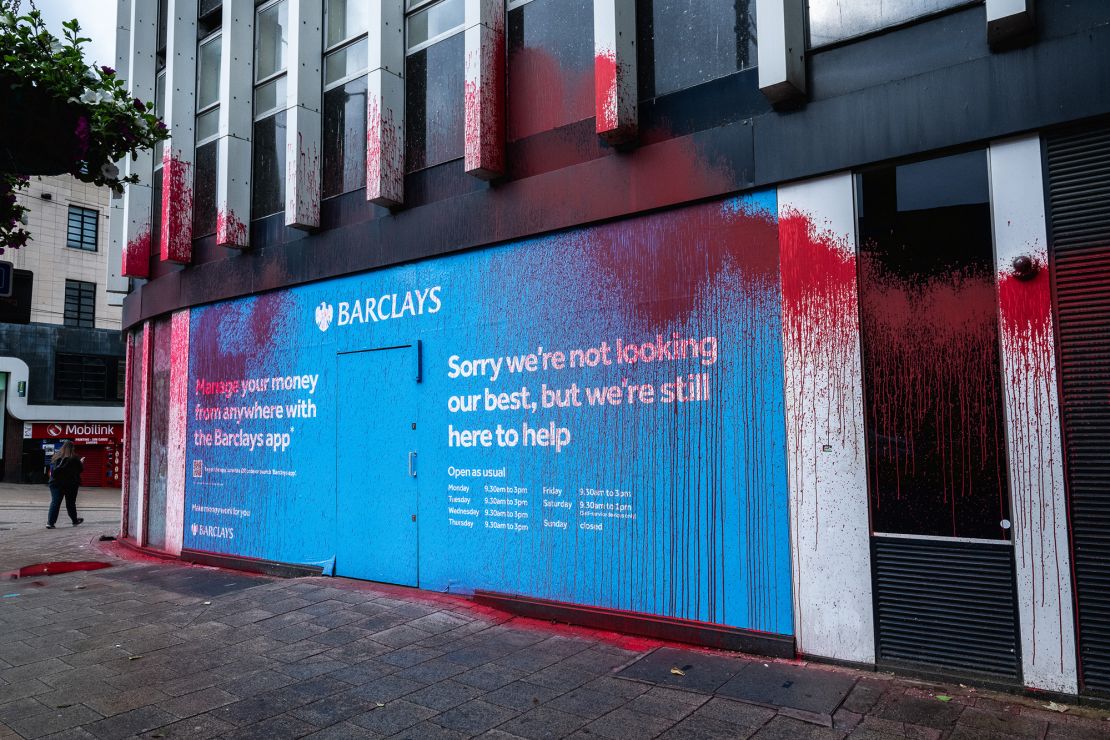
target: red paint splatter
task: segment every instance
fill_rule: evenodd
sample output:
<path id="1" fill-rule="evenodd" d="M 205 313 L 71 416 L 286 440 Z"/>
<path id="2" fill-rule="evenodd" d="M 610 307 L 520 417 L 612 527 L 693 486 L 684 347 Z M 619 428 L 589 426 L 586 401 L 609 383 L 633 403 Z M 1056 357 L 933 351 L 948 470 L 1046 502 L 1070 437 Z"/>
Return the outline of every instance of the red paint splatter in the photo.
<path id="1" fill-rule="evenodd" d="M 1058 412 L 1051 303 L 1050 278 L 1043 255 L 1035 260 L 1039 269 L 1035 277 L 1024 281 L 1009 272 L 997 276 L 1001 319 L 1003 362 L 1005 366 L 1012 498 L 1014 502 L 1014 529 L 1021 534 L 1017 554 L 1023 569 L 1031 571 L 1033 632 L 1036 632 L 1038 608 L 1045 603 L 1047 594 L 1052 590 L 1057 608 L 1056 634 L 1064 634 L 1064 605 L 1070 598 L 1066 592 L 1067 566 L 1060 561 L 1061 543 L 1057 534 L 1064 515 L 1057 507 L 1063 485 L 1056 475 L 1059 460 Z M 1059 667 L 1064 667 L 1064 640 L 1059 640 Z M 1037 640 L 1032 640 L 1032 660 L 1036 661 Z"/>
<path id="2" fill-rule="evenodd" d="M 636 132 L 636 121 L 630 120 L 629 108 L 633 105 L 631 96 L 634 92 L 631 88 L 627 67 L 618 63 L 614 50 L 604 50 L 595 54 L 594 69 L 596 132 L 611 143 L 622 143 L 634 137 Z"/>
<path id="3" fill-rule="evenodd" d="M 380 97 L 372 93 L 368 97 L 367 158 L 366 162 L 367 184 L 366 192 L 368 201 L 387 206 L 400 205 L 403 201 L 403 163 L 400 128 L 395 123 L 393 110 L 390 106 L 383 109 Z"/>
<path id="4" fill-rule="evenodd" d="M 297 146 L 289 143 L 287 147 L 286 195 L 287 209 L 291 207 L 294 224 L 299 226 L 318 227 L 320 219 L 320 163 L 316 144 L 305 145 L 302 132 L 297 131 Z"/>
<path id="5" fill-rule="evenodd" d="M 172 156 L 168 148 L 163 157 L 162 180 L 160 254 L 160 260 L 187 264 L 191 260 L 192 244 L 193 193 L 192 184 L 192 164 L 176 156 Z"/>
<path id="6" fill-rule="evenodd" d="M 110 563 L 91 561 L 50 561 L 52 562 L 41 563 L 25 566 L 4 574 L 7 578 L 16 579 L 44 575 L 48 576 L 81 571 L 92 571 L 111 567 Z"/>
<path id="7" fill-rule="evenodd" d="M 996 290 L 991 274 L 973 268 L 951 269 L 947 274 L 909 277 L 890 271 L 865 250 L 860 259 L 860 285 L 871 468 L 872 524 L 875 531 L 903 531 L 910 521 L 919 533 L 995 538 L 1004 533 L 997 523 L 1008 516 L 1000 403 Z"/>
<path id="8" fill-rule="evenodd" d="M 481 49 L 467 51 L 466 62 L 466 78 L 464 86 L 464 166 L 468 173 L 487 179 L 501 175 L 504 171 L 505 107 L 505 72 L 504 35 L 483 27 L 479 33 Z"/>
<path id="9" fill-rule="evenodd" d="M 795 489 L 795 505 L 813 513 L 814 544 L 820 531 L 820 490 L 822 478 L 817 469 L 817 451 L 825 444 L 859 453 L 859 342 L 859 310 L 857 292 L 857 265 L 854 246 L 848 239 L 816 226 L 807 215 L 793 211 L 782 214 L 779 221 L 783 301 L 783 325 L 785 365 L 784 384 L 790 396 L 787 434 L 794 453 L 791 482 Z"/>
<path id="10" fill-rule="evenodd" d="M 126 277 L 145 278 L 149 277 L 150 273 L 149 263 L 151 246 L 151 228 L 149 224 L 144 224 L 132 238 L 128 240 L 124 248 L 122 257 L 121 274 Z"/>
<path id="11" fill-rule="evenodd" d="M 249 246 L 247 226 L 230 209 L 226 211 L 222 210 L 217 212 L 216 225 L 216 242 L 218 246 L 239 247 Z"/>

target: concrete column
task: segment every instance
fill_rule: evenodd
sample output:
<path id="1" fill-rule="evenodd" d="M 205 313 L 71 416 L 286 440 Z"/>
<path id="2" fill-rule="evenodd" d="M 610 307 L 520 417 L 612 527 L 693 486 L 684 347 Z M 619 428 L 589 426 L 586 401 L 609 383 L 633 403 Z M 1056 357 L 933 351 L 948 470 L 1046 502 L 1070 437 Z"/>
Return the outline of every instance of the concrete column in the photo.
<path id="1" fill-rule="evenodd" d="M 638 131 L 638 105 L 635 0 L 594 0 L 594 42 L 595 52 L 594 65 L 596 133 L 610 144 L 629 143 L 636 138 Z"/>
<path id="2" fill-rule="evenodd" d="M 160 260 L 178 263 L 190 263 L 192 254 L 193 186 L 197 32 L 197 0 L 168 0 L 165 120 L 170 129 L 171 139 L 166 141 L 163 155 L 161 213 Z"/>
<path id="3" fill-rule="evenodd" d="M 187 434 L 189 379 L 189 356 L 190 312 L 188 308 L 172 314 L 171 321 L 170 376 L 169 389 L 167 445 L 167 471 L 165 525 L 165 551 L 180 556 L 183 539 L 184 505 L 186 477 L 186 451 L 189 445 Z"/>
<path id="4" fill-rule="evenodd" d="M 121 272 L 122 276 L 144 278 L 149 277 L 149 260 L 151 247 L 153 154 L 150 150 L 140 150 L 136 158 L 127 160 L 126 175 L 138 175 L 139 181 L 126 187 L 123 205 L 122 263 Z M 147 101 L 153 100 L 155 90 L 157 29 L 157 3 L 133 2 L 130 9 L 129 68 L 128 86 L 131 96 Z"/>
<path id="5" fill-rule="evenodd" d="M 1056 344 L 1048 254 L 1040 139 L 1036 134 L 991 143 L 989 150 L 992 212 L 999 299 L 1006 437 L 1023 679 L 1027 687 L 1073 694 L 1078 690 L 1067 502 L 1065 489 L 1060 405 L 1057 384 Z"/>
<path id="6" fill-rule="evenodd" d="M 783 341 L 795 630 L 798 652 L 858 663 L 874 663 L 875 654 L 870 557 L 870 536 L 856 260 L 856 225 L 852 174 L 843 172 L 778 188 L 783 302 Z"/>
<path id="7" fill-rule="evenodd" d="M 113 196 L 109 203 L 108 242 L 105 283 L 109 305 L 115 305 L 113 301 L 121 301 L 120 295 L 128 292 L 130 288 L 130 280 L 122 274 L 122 266 L 125 236 L 124 197 Z M 132 0 L 117 0 L 116 23 L 116 45 L 115 68 L 119 79 L 130 80 L 130 37 Z M 130 157 L 125 157 L 115 163 L 122 174 L 126 173 Z"/>
<path id="8" fill-rule="evenodd" d="M 318 0 L 289 0 L 289 50 L 287 72 L 286 143 L 286 193 L 285 222 L 287 226 L 310 229 L 319 227 L 321 190 L 322 26 L 322 3 Z"/>
<path id="9" fill-rule="evenodd" d="M 404 68 L 405 61 L 404 0 L 366 0 L 371 5 L 368 35 L 368 66 L 366 196 L 368 201 L 387 207 L 395 207 L 403 204 L 405 136 L 405 101 Z"/>
<path id="10" fill-rule="evenodd" d="M 251 155 L 251 139 L 253 127 L 253 90 L 254 0 L 225 0 L 222 12 L 221 60 L 218 151 L 216 245 L 237 248 L 249 247 Z"/>
<path id="11" fill-rule="evenodd" d="M 758 50 L 758 75 L 760 89 L 772 103 L 777 104 L 792 102 L 805 97 L 807 88 L 805 63 L 806 37 L 805 29 L 807 0 L 757 0 L 756 7 Z"/>
<path id="12" fill-rule="evenodd" d="M 465 111 L 464 166 L 467 173 L 485 180 L 494 179 L 504 173 L 505 127 L 505 74 L 506 54 L 505 31 L 505 4 L 503 0 L 466 0 L 464 40 L 465 50 Z"/>

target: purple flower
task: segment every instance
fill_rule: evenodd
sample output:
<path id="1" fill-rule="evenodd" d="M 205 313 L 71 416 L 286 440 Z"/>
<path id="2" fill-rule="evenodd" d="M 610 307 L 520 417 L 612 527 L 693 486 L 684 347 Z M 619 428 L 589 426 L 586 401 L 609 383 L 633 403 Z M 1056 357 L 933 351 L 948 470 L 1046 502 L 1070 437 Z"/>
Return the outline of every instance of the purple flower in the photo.
<path id="1" fill-rule="evenodd" d="M 144 102 L 138 98 L 133 98 L 133 104 L 136 109 L 140 111 L 145 111 L 146 107 Z"/>
<path id="2" fill-rule="evenodd" d="M 116 70 L 109 66 L 103 65 L 100 68 L 103 74 L 107 76 L 111 76 L 116 74 Z"/>
<path id="3" fill-rule="evenodd" d="M 166 126 L 165 125 L 162 121 L 158 121 L 156 124 L 157 129 L 160 131 L 164 131 L 166 130 Z"/>
<path id="4" fill-rule="evenodd" d="M 91 131 L 88 119 L 83 115 L 78 117 L 75 132 L 75 136 L 77 140 L 77 159 L 83 159 L 88 152 Z"/>

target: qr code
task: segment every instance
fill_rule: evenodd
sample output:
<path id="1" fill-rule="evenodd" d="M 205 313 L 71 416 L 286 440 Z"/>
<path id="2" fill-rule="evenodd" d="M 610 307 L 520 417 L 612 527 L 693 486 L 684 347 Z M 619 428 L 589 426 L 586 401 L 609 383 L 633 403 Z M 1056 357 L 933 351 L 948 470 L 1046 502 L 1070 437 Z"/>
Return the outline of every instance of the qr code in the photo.
<path id="1" fill-rule="evenodd" d="M 193 478 L 203 478 L 203 461 L 198 459 L 193 461 Z"/>

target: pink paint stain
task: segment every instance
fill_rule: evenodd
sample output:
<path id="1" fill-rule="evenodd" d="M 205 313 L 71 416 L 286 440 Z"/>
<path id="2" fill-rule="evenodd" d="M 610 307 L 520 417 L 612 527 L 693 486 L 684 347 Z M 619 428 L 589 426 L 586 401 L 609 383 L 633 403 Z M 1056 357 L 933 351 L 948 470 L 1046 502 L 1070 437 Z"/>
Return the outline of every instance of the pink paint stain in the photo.
<path id="1" fill-rule="evenodd" d="M 145 278 L 150 276 L 151 228 L 149 224 L 145 224 L 126 244 L 123 251 L 122 259 L 121 274 L 126 277 Z"/>
<path id="2" fill-rule="evenodd" d="M 622 107 L 630 104 L 623 98 L 632 94 L 629 83 L 627 71 L 623 65 L 618 64 L 614 50 L 605 50 L 595 55 L 594 68 L 596 132 L 612 143 L 620 143 L 628 140 L 635 136 L 637 124 L 633 121 L 621 121 Z"/>
<path id="3" fill-rule="evenodd" d="M 509 141 L 513 141 L 595 116 L 594 106 L 593 77 L 589 68 L 584 72 L 565 69 L 552 55 L 541 49 L 527 47 L 510 52 L 508 60 L 507 128 Z"/>
<path id="4" fill-rule="evenodd" d="M 161 260 L 180 263 L 191 262 L 192 242 L 193 191 L 192 186 L 192 164 L 172 155 L 167 149 L 163 159 L 163 176 L 162 183 L 160 253 Z"/>
<path id="5" fill-rule="evenodd" d="M 226 211 L 222 210 L 217 212 L 216 225 L 216 241 L 218 246 L 243 247 L 248 246 L 248 234 L 246 225 L 230 209 Z"/>
<path id="6" fill-rule="evenodd" d="M 468 53 L 466 61 L 467 72 L 464 87 L 464 162 L 466 171 L 487 178 L 496 176 L 504 172 L 505 103 L 504 34 L 497 34 L 491 42 L 483 43 L 481 50 Z"/>

